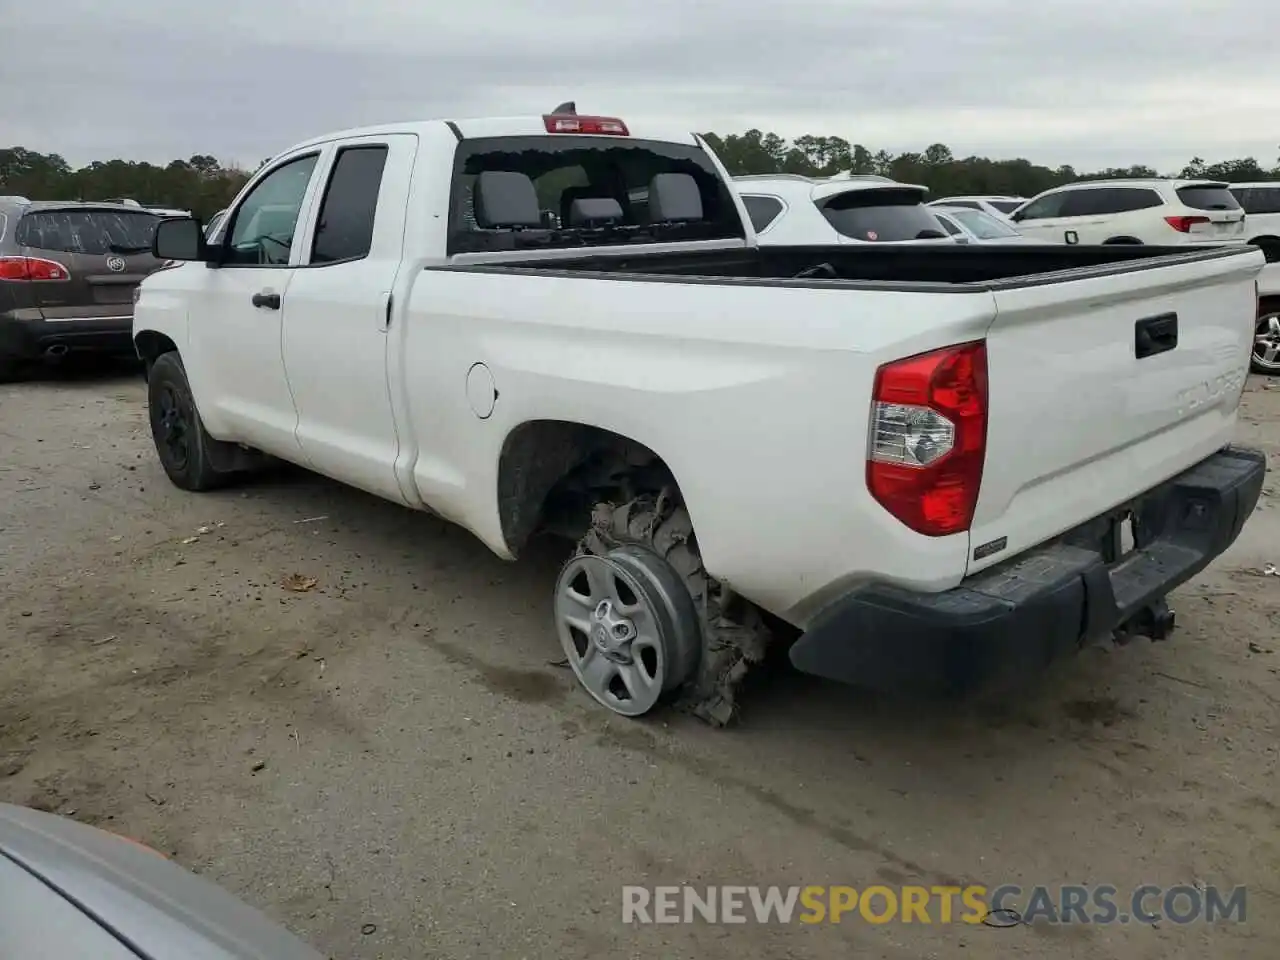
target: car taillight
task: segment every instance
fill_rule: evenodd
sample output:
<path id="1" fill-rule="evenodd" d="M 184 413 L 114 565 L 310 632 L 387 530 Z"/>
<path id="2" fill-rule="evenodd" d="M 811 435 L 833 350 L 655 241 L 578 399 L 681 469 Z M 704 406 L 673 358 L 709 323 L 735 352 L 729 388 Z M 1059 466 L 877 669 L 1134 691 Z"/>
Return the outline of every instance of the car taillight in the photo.
<path id="1" fill-rule="evenodd" d="M 867 468 L 867 486 L 873 497 L 908 528 L 929 536 L 945 536 L 969 529 L 980 489 L 984 462 L 987 425 L 987 361 L 985 341 L 974 341 L 891 362 L 878 368 L 874 385 L 872 419 Z"/>
<path id="2" fill-rule="evenodd" d="M 629 132 L 624 122 L 617 118 L 594 116 L 582 116 L 574 114 L 552 114 L 543 116 L 546 133 L 604 135 L 629 136 Z"/>
<path id="3" fill-rule="evenodd" d="M 0 257 L 0 281 L 66 281 L 70 279 L 70 274 L 66 267 L 54 261 L 39 258 L 16 256 Z"/>
<path id="4" fill-rule="evenodd" d="M 1184 233 L 1188 233 L 1193 225 L 1203 223 L 1211 223 L 1210 218 L 1203 216 L 1168 216 L 1164 218 L 1169 225 L 1178 232 Z"/>

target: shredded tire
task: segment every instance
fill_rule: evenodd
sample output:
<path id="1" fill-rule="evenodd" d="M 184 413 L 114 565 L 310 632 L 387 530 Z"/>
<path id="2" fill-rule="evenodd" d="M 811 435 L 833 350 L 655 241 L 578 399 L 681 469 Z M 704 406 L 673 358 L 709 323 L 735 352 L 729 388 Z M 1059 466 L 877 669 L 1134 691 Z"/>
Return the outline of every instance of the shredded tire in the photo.
<path id="1" fill-rule="evenodd" d="M 678 693 L 673 705 L 716 727 L 728 726 L 738 712 L 734 691 L 752 664 L 763 660 L 770 634 L 758 610 L 747 603 L 737 604 L 743 609 L 731 620 L 724 609 L 731 593 L 705 571 L 696 543 L 691 518 L 669 489 L 658 496 L 642 496 L 621 505 L 599 503 L 593 511 L 591 528 L 578 545 L 578 554 L 605 555 L 616 547 L 633 543 L 654 551 L 668 563 L 683 580 L 699 614 L 701 648 L 697 673 Z"/>

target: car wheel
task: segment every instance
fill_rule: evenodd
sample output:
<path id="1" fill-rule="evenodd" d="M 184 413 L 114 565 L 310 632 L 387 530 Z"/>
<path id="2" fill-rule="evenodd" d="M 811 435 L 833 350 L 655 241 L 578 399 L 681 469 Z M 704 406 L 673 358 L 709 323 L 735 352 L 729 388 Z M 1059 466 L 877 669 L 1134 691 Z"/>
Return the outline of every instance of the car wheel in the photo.
<path id="1" fill-rule="evenodd" d="M 1280 311 L 1271 310 L 1258 318 L 1255 329 L 1255 336 L 1250 367 L 1254 372 L 1270 375 L 1280 374 Z"/>
<path id="2" fill-rule="evenodd" d="M 196 492 L 212 489 L 224 483 L 229 476 L 214 469 L 210 452 L 211 439 L 206 432 L 195 405 L 180 357 L 175 351 L 159 356 L 151 366 L 148 381 L 148 397 L 149 417 L 154 443 L 163 468 L 171 481 L 181 489 Z"/>
<path id="3" fill-rule="evenodd" d="M 756 608 L 742 602 L 738 611 L 726 609 L 732 597 L 704 570 L 687 510 L 666 496 L 644 496 L 617 506 L 598 504 L 590 530 L 558 577 L 554 601 L 556 624 L 566 660 L 584 689 L 598 702 L 620 716 L 639 717 L 666 702 L 677 701 L 696 716 L 715 726 L 727 725 L 736 711 L 734 689 L 750 664 L 762 660 L 770 634 Z"/>

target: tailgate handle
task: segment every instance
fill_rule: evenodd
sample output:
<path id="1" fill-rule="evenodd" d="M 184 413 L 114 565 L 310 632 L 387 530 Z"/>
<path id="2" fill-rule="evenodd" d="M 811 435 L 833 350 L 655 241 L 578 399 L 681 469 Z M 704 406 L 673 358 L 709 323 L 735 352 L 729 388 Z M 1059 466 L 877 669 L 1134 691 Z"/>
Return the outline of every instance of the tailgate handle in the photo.
<path id="1" fill-rule="evenodd" d="M 1178 318 L 1176 313 L 1172 312 L 1138 320 L 1135 325 L 1135 355 L 1138 360 L 1172 350 L 1177 347 L 1178 335 Z"/>

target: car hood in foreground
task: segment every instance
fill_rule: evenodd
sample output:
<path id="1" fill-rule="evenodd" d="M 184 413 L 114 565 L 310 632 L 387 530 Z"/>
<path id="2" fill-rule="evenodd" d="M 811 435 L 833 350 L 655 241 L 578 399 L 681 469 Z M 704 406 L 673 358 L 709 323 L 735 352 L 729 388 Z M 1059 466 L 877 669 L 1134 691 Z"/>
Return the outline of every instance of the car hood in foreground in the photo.
<path id="1" fill-rule="evenodd" d="M 324 960 L 323 956 L 260 913 L 214 885 L 152 851 L 133 842 L 68 819 L 0 803 L 0 880 L 33 909 L 47 912 L 48 923 L 40 923 L 44 953 L 49 956 L 114 958 L 132 953 L 148 960 Z M 93 935 L 84 917 L 96 921 L 102 941 L 91 950 L 86 938 Z M 78 909 L 79 921 L 68 910 L 68 904 Z"/>

